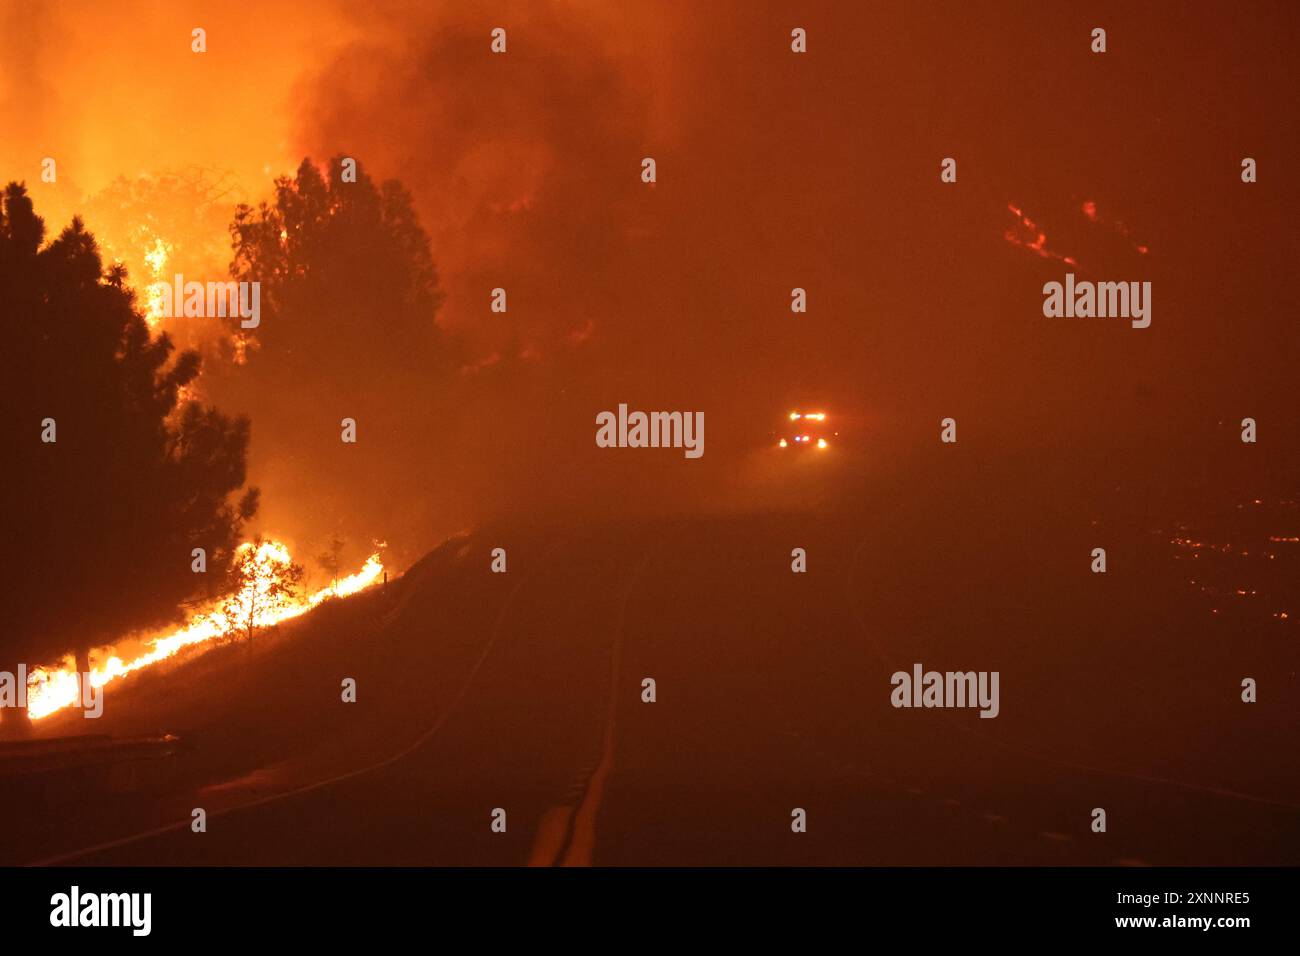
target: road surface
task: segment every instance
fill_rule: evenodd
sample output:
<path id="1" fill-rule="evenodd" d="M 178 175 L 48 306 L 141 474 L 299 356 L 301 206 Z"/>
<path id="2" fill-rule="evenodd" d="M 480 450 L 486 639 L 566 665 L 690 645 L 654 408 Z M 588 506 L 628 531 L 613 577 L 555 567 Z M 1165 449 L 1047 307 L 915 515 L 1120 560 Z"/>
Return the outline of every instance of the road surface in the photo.
<path id="1" fill-rule="evenodd" d="M 565 865 L 1239 864 L 1300 862 L 1295 751 L 1262 770 L 1276 727 L 1236 700 L 1237 667 L 1209 630 L 1193 638 L 1151 583 L 1073 579 L 1068 587 L 1051 585 L 1072 572 L 1067 559 L 1033 557 L 1030 538 L 989 524 L 976 542 L 928 542 L 926 526 L 886 518 L 854 528 L 807 516 L 674 521 L 472 537 L 412 570 L 352 650 L 360 703 L 384 718 L 360 718 L 327 772 L 211 810 L 204 833 L 195 833 L 174 799 L 152 820 L 111 821 L 30 852 L 27 861 L 99 865 Z M 1000 670 L 1001 714 L 989 720 L 968 709 L 896 709 L 890 705 L 890 675 L 917 662 L 937 670 Z M 507 573 L 490 572 L 490 550 L 507 548 Z M 807 572 L 790 570 L 795 547 L 807 551 Z M 1093 832 L 1094 808 L 1106 810 L 1106 832 Z M 645 679 L 654 680 L 655 702 L 643 701 Z M 791 825 L 802 809 L 804 833 Z"/>

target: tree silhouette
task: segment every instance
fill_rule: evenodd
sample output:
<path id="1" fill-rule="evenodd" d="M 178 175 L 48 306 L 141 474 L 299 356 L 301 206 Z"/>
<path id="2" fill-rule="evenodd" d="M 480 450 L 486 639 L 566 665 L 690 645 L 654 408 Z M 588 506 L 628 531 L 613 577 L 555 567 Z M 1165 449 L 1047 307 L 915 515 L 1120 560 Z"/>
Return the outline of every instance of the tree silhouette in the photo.
<path id="1" fill-rule="evenodd" d="M 409 518 L 409 503 L 428 479 L 428 438 L 441 427 L 434 396 L 456 366 L 435 318 L 440 299 L 427 236 L 419 225 L 408 194 L 395 180 L 375 184 L 361 167 L 354 182 L 344 181 L 341 156 L 324 168 L 304 159 L 294 176 L 276 179 L 273 198 L 255 207 L 239 206 L 230 228 L 233 249 L 232 278 L 260 285 L 261 323 L 255 328 L 229 327 L 245 343 L 238 360 L 205 370 L 204 388 L 217 404 L 254 415 L 258 428 L 251 455 L 289 513 L 297 502 L 310 502 L 312 516 L 326 515 L 344 537 L 355 540 L 383 534 Z M 341 420 L 355 419 L 363 455 L 341 441 Z M 316 531 L 304 520 L 296 536 L 306 539 Z M 292 514 L 277 527 L 294 533 Z"/>
<path id="2" fill-rule="evenodd" d="M 53 241 L 44 245 L 45 228 L 22 184 L 10 183 L 0 199 L 0 331 L 4 343 L 0 387 L 6 457 L 0 500 L 8 530 L 0 540 L 0 575 L 7 598 L 0 602 L 0 661 L 41 665 L 73 651 L 84 668 L 88 649 L 111 641 L 132 629 L 160 626 L 177 618 L 184 603 L 221 593 L 242 525 L 258 508 L 256 488 L 231 501 L 244 484 L 250 421 L 228 418 L 213 408 L 180 400 L 180 390 L 198 376 L 200 361 L 194 352 L 175 353 L 168 336 L 151 337 L 121 267 L 105 270 L 94 238 L 77 218 Z M 205 549 L 208 574 L 193 573 L 192 550 Z"/>
<path id="3" fill-rule="evenodd" d="M 330 586 L 336 586 L 342 567 L 342 553 L 345 543 L 339 534 L 336 532 L 331 534 L 325 550 L 317 558 L 317 563 L 330 575 Z"/>
<path id="4" fill-rule="evenodd" d="M 356 182 L 342 181 L 342 156 L 330 161 L 327 180 L 310 160 L 302 161 L 295 177 L 276 179 L 274 204 L 239 205 L 230 228 L 235 258 L 230 271 L 239 280 L 260 282 L 263 324 L 247 333 L 253 353 L 249 368 L 272 374 L 282 383 L 289 376 L 305 375 L 332 388 L 355 381 L 359 366 L 381 365 L 393 372 L 419 364 L 427 375 L 438 345 L 438 331 L 433 319 L 440 297 L 426 236 L 416 220 L 409 194 L 394 180 L 378 186 L 358 167 Z"/>

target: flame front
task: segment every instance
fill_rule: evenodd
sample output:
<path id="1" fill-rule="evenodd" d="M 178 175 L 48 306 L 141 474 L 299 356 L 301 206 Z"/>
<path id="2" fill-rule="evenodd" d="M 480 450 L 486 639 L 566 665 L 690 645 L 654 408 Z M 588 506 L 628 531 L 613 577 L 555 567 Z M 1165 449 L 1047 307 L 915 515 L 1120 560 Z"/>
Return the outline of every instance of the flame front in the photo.
<path id="1" fill-rule="evenodd" d="M 142 255 L 150 273 L 150 279 L 147 288 L 145 318 L 151 330 L 157 330 L 163 319 L 165 310 L 164 297 L 168 292 L 159 284 L 162 280 L 163 272 L 173 249 L 172 245 L 160 237 L 156 237 L 152 249 Z"/>
<path id="2" fill-rule="evenodd" d="M 257 573 L 254 583 L 232 597 L 229 602 L 236 620 L 247 621 L 250 600 L 254 604 L 253 619 L 256 627 L 270 626 L 300 616 L 329 598 L 355 594 L 373 585 L 385 570 L 378 554 L 372 555 L 358 572 L 291 603 L 269 607 L 255 598 L 265 596 L 279 570 L 291 564 L 291 555 L 284 545 L 275 541 L 265 541 L 258 548 L 255 558 Z M 229 633 L 234 627 L 223 602 L 193 618 L 185 627 L 150 641 L 152 649 L 127 663 L 117 656 L 110 656 L 101 668 L 91 668 L 90 684 L 99 688 L 112 680 L 173 656 L 186 647 L 210 641 Z M 28 711 L 31 719 L 40 719 L 77 702 L 80 695 L 74 659 L 69 655 L 59 669 L 37 668 L 28 677 Z M 248 541 L 238 549 L 245 553 L 255 545 Z"/>

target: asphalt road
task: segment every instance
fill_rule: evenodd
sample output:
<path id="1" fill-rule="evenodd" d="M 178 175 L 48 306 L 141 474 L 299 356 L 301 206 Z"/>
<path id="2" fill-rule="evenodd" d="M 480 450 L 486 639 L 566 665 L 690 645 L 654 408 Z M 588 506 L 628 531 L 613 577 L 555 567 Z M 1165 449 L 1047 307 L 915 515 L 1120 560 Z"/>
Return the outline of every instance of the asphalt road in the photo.
<path id="1" fill-rule="evenodd" d="M 1050 584 L 1073 572 L 1070 558 L 1025 554 L 1027 536 L 989 524 L 980 541 L 931 547 L 925 527 L 882 517 L 871 528 L 797 517 L 667 522 L 552 533 L 476 536 L 443 562 L 415 568 L 359 653 L 401 662 L 407 648 L 438 649 L 411 668 L 432 667 L 427 693 L 410 693 L 421 677 L 390 665 L 362 681 L 361 692 L 405 730 L 349 740 L 344 769 L 212 814 L 203 834 L 167 816 L 60 848 L 60 863 L 113 865 L 634 865 L 1251 864 L 1300 862 L 1297 761 L 1274 711 L 1251 711 L 1236 699 L 1236 671 L 1211 631 L 1189 637 L 1182 611 L 1166 605 L 1152 579 L 1098 583 L 1082 572 L 1067 588 Z M 890 675 L 917 662 L 938 670 L 1000 670 L 1001 714 L 992 720 L 963 709 L 896 709 L 890 705 Z M 498 543 L 509 551 L 508 572 L 491 574 L 488 553 Z M 807 549 L 807 573 L 791 572 L 791 548 Z M 1093 808 L 1107 811 L 1106 833 L 1092 832 Z M 644 679 L 655 680 L 656 701 L 642 701 Z M 806 813 L 806 833 L 791 829 L 795 810 Z M 491 826 L 497 808 L 505 812 L 504 833 Z"/>

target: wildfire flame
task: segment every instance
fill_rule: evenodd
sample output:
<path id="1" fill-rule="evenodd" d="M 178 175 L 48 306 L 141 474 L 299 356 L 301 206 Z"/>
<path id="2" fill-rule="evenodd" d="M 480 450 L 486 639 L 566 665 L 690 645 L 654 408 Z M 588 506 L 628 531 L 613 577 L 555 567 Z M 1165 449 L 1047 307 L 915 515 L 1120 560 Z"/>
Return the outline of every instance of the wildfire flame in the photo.
<path id="1" fill-rule="evenodd" d="M 172 244 L 157 236 L 152 249 L 142 255 L 150 273 L 150 280 L 147 287 L 145 318 L 151 330 L 156 330 L 162 321 L 164 314 L 164 298 L 166 291 L 158 285 L 173 248 Z"/>
<path id="2" fill-rule="evenodd" d="M 300 616 L 329 598 L 355 594 L 373 585 L 383 573 L 384 567 L 378 554 L 371 555 L 359 571 L 292 603 L 270 606 L 262 599 L 274 583 L 276 574 L 291 563 L 290 553 L 284 545 L 275 541 L 264 541 L 258 548 L 255 559 L 258 572 L 254 584 L 232 597 L 229 603 L 235 621 L 247 622 L 250 600 L 254 609 L 252 616 L 256 627 L 273 625 Z M 127 663 L 117 656 L 110 656 L 102 667 L 91 668 L 90 685 L 100 687 L 112 680 L 173 656 L 186 647 L 210 641 L 230 633 L 235 627 L 223 603 L 195 617 L 181 629 L 151 640 L 152 649 Z M 40 719 L 77 702 L 80 696 L 75 661 L 69 656 L 60 669 L 37 668 L 28 677 L 28 714 L 33 719 Z M 246 552 L 255 546 L 251 541 L 240 545 L 239 552 Z"/>

